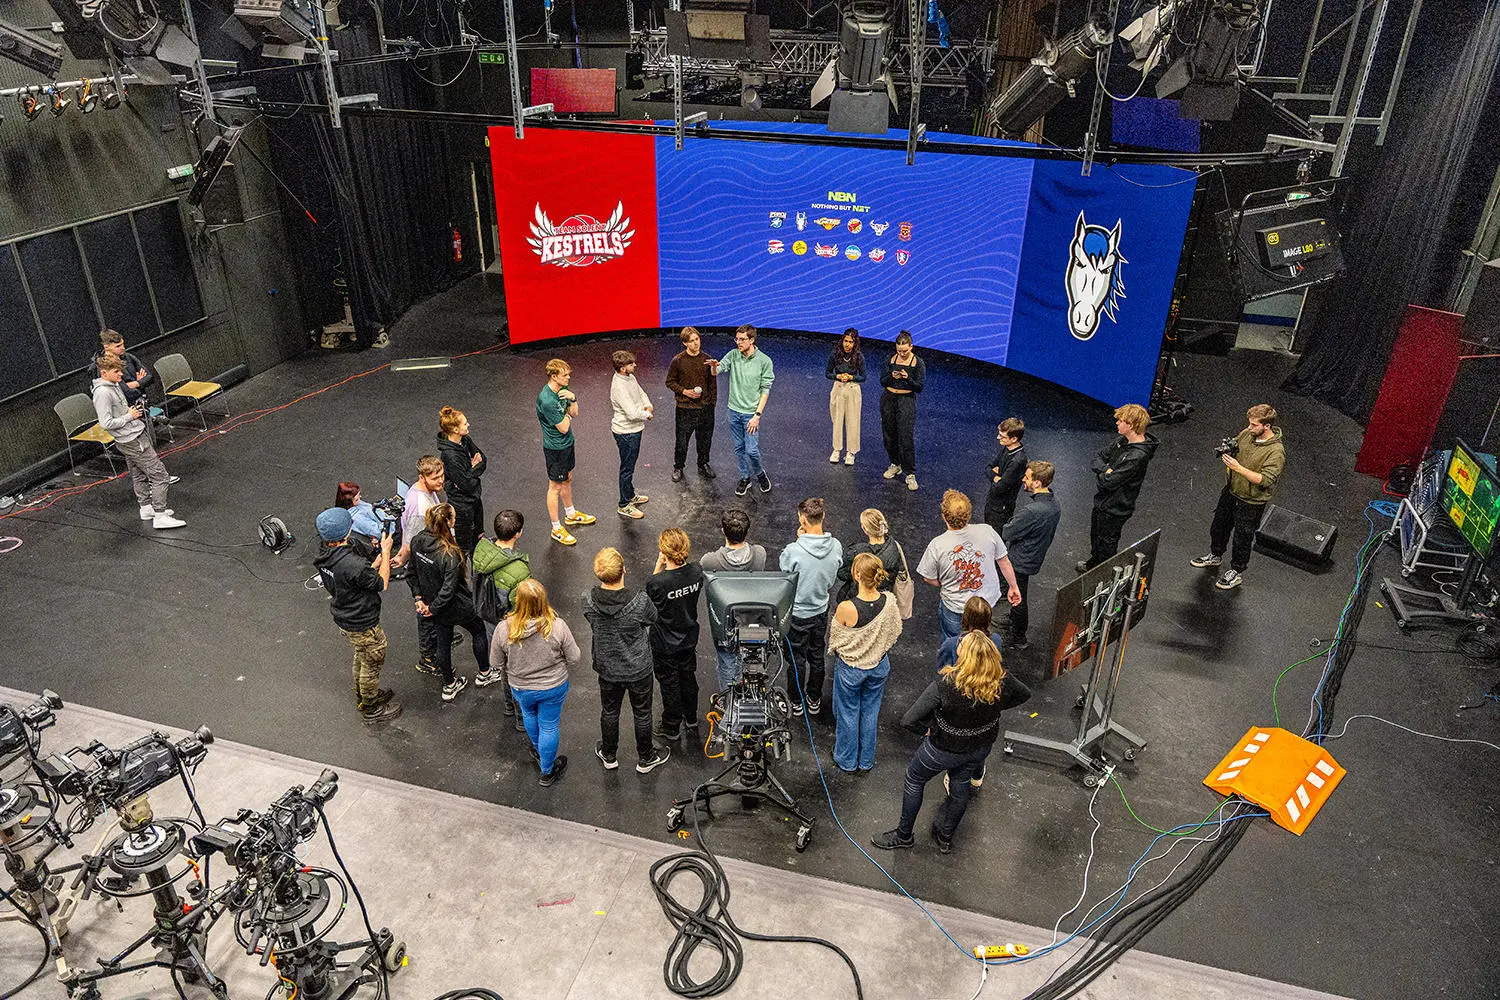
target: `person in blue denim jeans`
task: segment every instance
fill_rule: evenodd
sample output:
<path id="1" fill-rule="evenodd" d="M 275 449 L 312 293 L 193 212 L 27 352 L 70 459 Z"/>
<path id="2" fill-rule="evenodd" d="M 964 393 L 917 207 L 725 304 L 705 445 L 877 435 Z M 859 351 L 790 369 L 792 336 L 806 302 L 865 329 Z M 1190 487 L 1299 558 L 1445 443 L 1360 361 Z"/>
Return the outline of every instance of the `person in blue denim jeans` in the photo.
<path id="1" fill-rule="evenodd" d="M 475 680 L 479 688 L 508 678 L 530 742 L 532 756 L 540 769 L 539 784 L 548 788 L 561 777 L 567 766 L 568 756 L 557 753 L 560 740 L 560 712 L 569 687 L 568 671 L 578 663 L 582 654 L 568 625 L 550 607 L 544 585 L 530 577 L 515 586 L 512 613 L 503 620 L 490 647 L 490 669 Z"/>
<path id="2" fill-rule="evenodd" d="M 951 852 L 954 834 L 967 808 L 971 792 L 970 779 L 988 757 L 1000 733 L 1000 715 L 1006 709 L 1021 704 L 1032 696 L 1028 687 L 1005 673 L 997 646 L 982 632 L 970 632 L 959 643 L 957 664 L 945 668 L 901 719 L 903 727 L 926 735 L 908 765 L 903 785 L 902 811 L 897 827 L 871 837 L 873 845 L 884 850 L 911 848 L 915 845 L 914 826 L 928 781 L 945 772 L 950 777 L 948 794 L 931 825 L 931 837 L 941 853 Z"/>
<path id="3" fill-rule="evenodd" d="M 726 372 L 730 375 L 730 390 L 728 396 L 728 418 L 741 478 L 736 489 L 736 496 L 744 496 L 755 482 L 763 493 L 771 492 L 772 483 L 761 461 L 758 439 L 760 424 L 774 379 L 774 367 L 770 358 L 756 349 L 757 330 L 753 325 L 745 324 L 736 329 L 736 349 L 727 353 L 721 360 L 709 362 L 711 372 L 716 375 Z"/>
<path id="4" fill-rule="evenodd" d="M 833 618 L 829 647 L 835 655 L 832 702 L 836 725 L 833 759 L 836 766 L 846 773 L 873 769 L 878 715 L 890 667 L 889 652 L 902 632 L 902 621 L 894 596 L 879 589 L 886 575 L 880 559 L 869 552 L 856 555 L 851 572 L 859 590 L 849 599 L 838 603 Z"/>

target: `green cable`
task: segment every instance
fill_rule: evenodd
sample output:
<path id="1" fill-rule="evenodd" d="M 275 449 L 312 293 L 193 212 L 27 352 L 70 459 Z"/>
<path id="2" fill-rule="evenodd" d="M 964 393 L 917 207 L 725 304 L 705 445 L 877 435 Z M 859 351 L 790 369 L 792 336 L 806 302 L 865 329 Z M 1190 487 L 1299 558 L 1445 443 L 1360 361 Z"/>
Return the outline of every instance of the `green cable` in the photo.
<path id="1" fill-rule="evenodd" d="M 1127 809 L 1135 820 L 1144 827 L 1156 833 L 1171 836 L 1186 836 L 1196 832 L 1208 823 L 1211 818 L 1222 808 L 1222 803 L 1211 810 L 1196 826 L 1178 831 L 1168 831 L 1159 829 L 1147 823 L 1138 816 L 1130 804 L 1123 788 L 1117 777 L 1112 772 L 1109 777 L 1115 784 Z"/>
<path id="2" fill-rule="evenodd" d="M 1329 650 L 1323 649 L 1286 667 L 1279 673 L 1273 686 L 1272 696 L 1275 724 L 1279 729 L 1279 709 L 1277 703 L 1277 691 L 1282 678 L 1291 670 L 1312 660 L 1320 658 L 1326 655 Z"/>

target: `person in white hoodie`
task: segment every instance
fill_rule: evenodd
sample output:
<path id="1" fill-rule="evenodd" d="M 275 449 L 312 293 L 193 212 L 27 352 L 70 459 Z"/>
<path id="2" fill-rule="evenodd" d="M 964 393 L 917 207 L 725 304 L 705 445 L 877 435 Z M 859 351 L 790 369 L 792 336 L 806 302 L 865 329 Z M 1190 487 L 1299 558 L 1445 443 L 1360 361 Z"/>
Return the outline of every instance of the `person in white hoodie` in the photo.
<path id="1" fill-rule="evenodd" d="M 814 715 L 820 711 L 825 673 L 825 657 L 829 596 L 842 563 L 842 547 L 838 540 L 823 530 L 825 506 L 823 498 L 806 498 L 798 504 L 799 525 L 797 538 L 780 553 L 779 567 L 784 572 L 795 572 L 798 576 L 788 637 L 795 657 L 796 679 L 789 683 L 788 693 L 794 714 L 801 716 L 805 710 Z"/>
<path id="2" fill-rule="evenodd" d="M 639 508 L 650 498 L 635 491 L 633 477 L 646 422 L 652 419 L 654 408 L 635 376 L 637 363 L 632 351 L 615 351 L 612 358 L 615 373 L 612 379 L 610 397 L 612 409 L 611 428 L 620 456 L 618 514 L 636 520 L 645 516 Z"/>
<path id="3" fill-rule="evenodd" d="M 92 401 L 100 426 L 111 434 L 132 475 L 132 484 L 138 501 L 141 520 L 152 522 L 152 527 L 159 530 L 182 527 L 187 522 L 174 516 L 174 511 L 167 507 L 168 487 L 172 479 L 150 441 L 143 410 L 128 403 L 121 384 L 124 372 L 122 359 L 106 353 L 97 360 L 99 376 L 92 384 Z"/>

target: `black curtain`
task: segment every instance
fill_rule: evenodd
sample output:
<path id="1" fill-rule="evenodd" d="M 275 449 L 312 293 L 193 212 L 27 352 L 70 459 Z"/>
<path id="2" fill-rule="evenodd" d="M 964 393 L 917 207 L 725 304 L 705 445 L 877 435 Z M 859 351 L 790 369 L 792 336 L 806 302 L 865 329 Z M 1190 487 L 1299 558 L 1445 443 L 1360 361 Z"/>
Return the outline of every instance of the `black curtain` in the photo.
<path id="1" fill-rule="evenodd" d="M 1284 389 L 1317 397 L 1359 420 L 1368 419 L 1407 304 L 1445 307 L 1439 252 L 1448 242 L 1447 229 L 1465 222 L 1455 217 L 1455 200 L 1470 171 L 1474 141 L 1500 65 L 1500 0 L 1462 4 L 1427 4 L 1419 25 L 1418 38 L 1386 145 L 1371 166 L 1353 225 L 1347 229 L 1342 246 L 1348 267 L 1345 276 L 1324 291 L 1305 352 Z"/>

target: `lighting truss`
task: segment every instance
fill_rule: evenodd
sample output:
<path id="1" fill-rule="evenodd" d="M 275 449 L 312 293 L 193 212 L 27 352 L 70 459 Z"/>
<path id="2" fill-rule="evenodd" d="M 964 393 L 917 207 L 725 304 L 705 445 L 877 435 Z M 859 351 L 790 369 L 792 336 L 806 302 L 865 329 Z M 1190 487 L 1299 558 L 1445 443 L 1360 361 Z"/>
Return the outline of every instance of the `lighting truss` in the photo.
<path id="1" fill-rule="evenodd" d="M 771 35 L 771 61 L 762 68 L 786 78 L 816 79 L 839 53 L 839 37 L 803 32 L 772 30 Z M 994 42 L 955 40 L 947 49 L 924 45 L 922 85 L 930 87 L 967 86 L 971 69 L 987 80 L 993 67 L 997 46 Z M 644 74 L 648 76 L 669 76 L 672 71 L 672 60 L 667 54 L 665 28 L 636 30 L 632 35 L 633 46 L 644 54 Z M 681 57 L 682 73 L 698 76 L 737 79 L 745 66 L 728 60 L 709 60 Z M 892 36 L 890 72 L 895 83 L 910 85 L 908 42 L 898 34 Z"/>

